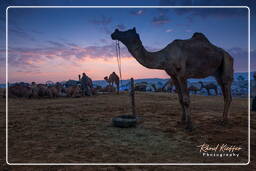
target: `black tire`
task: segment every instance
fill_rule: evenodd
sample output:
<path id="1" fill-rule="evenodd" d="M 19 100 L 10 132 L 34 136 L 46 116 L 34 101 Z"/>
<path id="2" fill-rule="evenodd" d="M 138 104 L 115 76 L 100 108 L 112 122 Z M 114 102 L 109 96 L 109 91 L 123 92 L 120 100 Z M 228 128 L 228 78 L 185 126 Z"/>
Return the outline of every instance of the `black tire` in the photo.
<path id="1" fill-rule="evenodd" d="M 135 116 L 131 115 L 119 115 L 121 116 L 114 117 L 112 120 L 113 125 L 116 127 L 124 128 L 135 127 L 137 123 L 137 118 Z"/>

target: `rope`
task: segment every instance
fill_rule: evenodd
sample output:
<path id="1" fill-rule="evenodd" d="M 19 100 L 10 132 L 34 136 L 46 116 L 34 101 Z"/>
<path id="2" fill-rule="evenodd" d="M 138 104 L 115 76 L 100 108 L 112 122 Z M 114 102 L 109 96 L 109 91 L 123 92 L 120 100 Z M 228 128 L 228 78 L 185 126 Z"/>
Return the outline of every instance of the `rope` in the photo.
<path id="1" fill-rule="evenodd" d="M 121 65 L 121 61 L 120 48 L 120 44 L 118 40 L 116 42 L 116 51 L 118 66 L 119 73 L 121 84 L 122 86 L 122 76 Z"/>

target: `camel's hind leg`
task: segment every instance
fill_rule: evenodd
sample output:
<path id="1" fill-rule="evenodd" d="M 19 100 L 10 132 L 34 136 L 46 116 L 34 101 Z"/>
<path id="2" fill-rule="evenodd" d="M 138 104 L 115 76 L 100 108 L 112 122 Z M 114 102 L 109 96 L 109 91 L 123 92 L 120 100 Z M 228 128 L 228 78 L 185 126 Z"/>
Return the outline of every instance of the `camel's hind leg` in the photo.
<path id="1" fill-rule="evenodd" d="M 232 101 L 231 86 L 232 82 L 230 81 L 228 81 L 226 82 L 221 79 L 222 78 L 216 77 L 217 82 L 218 82 L 221 87 L 222 92 L 224 99 L 224 104 L 223 119 L 223 123 L 226 123 L 228 121 L 229 113 L 230 105 Z"/>
<path id="2" fill-rule="evenodd" d="M 232 102 L 231 87 L 231 83 L 227 83 L 229 84 L 224 84 L 223 87 L 225 93 L 223 94 L 225 94 L 224 97 L 224 105 L 223 120 L 225 122 L 229 121 L 228 120 L 229 111 L 231 102 Z"/>
<path id="3" fill-rule="evenodd" d="M 215 90 L 215 94 L 217 97 L 218 93 L 218 88 L 216 88 Z"/>
<path id="4" fill-rule="evenodd" d="M 208 96 L 210 96 L 211 95 L 210 90 L 211 89 L 207 89 Z"/>

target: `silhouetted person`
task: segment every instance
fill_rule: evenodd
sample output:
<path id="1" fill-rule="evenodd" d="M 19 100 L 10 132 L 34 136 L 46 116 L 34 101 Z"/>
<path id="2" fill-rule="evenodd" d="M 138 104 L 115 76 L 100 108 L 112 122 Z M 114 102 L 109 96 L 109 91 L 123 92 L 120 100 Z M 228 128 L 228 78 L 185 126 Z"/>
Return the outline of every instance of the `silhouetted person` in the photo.
<path id="1" fill-rule="evenodd" d="M 79 76 L 79 81 L 81 81 L 81 75 L 79 73 L 78 78 Z"/>
<path id="2" fill-rule="evenodd" d="M 87 96 L 92 96 L 92 81 L 84 72 L 81 79 L 81 86 L 82 92 L 82 96 L 89 95 Z"/>

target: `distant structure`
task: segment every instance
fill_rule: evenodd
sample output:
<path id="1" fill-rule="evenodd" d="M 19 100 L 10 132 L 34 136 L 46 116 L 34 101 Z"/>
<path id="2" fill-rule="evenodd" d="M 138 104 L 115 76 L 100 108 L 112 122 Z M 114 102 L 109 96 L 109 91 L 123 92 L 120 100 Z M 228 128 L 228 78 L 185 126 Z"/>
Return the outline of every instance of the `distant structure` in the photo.
<path id="1" fill-rule="evenodd" d="M 147 51 L 143 45 L 139 35 L 135 28 L 124 31 L 120 31 L 117 29 L 111 34 L 111 38 L 122 42 L 128 49 L 131 54 L 139 63 L 147 68 L 165 70 L 167 74 L 171 77 L 174 84 L 178 92 L 179 97 L 179 101 L 182 107 L 181 123 L 186 123 L 186 129 L 192 130 L 192 124 L 190 110 L 190 99 L 187 87 L 187 79 L 192 78 L 204 78 L 208 76 L 214 76 L 221 87 L 224 95 L 224 100 L 223 123 L 227 123 L 229 110 L 232 99 L 231 90 L 231 86 L 233 79 L 233 59 L 227 52 L 211 43 L 203 33 L 194 33 L 190 39 L 184 40 L 175 40 L 160 51 L 152 52 Z"/>

